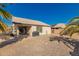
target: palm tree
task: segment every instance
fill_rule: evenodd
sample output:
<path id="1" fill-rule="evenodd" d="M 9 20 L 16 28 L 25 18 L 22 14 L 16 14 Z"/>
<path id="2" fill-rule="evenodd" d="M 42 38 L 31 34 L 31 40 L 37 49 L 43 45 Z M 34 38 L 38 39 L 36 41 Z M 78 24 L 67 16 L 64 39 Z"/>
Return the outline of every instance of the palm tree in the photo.
<path id="1" fill-rule="evenodd" d="M 64 30 L 60 32 L 60 35 L 69 35 L 70 37 L 75 33 L 79 33 L 79 17 L 76 17 L 71 19 L 66 27 L 65 29 L 64 27 Z"/>
<path id="2" fill-rule="evenodd" d="M 0 15 L 8 20 L 10 20 L 12 17 L 13 16 L 2 8 L 5 8 L 6 7 L 5 4 L 0 4 L 0 8 L 1 6 L 0 11 Z"/>
<path id="3" fill-rule="evenodd" d="M 1 23 L 1 20 L 5 19 L 9 21 L 10 20 L 12 19 L 12 15 L 3 9 L 9 5 L 7 4 L 1 4 L 0 2 L 0 14 L 1 18 L 0 21 Z M 0 29 L 3 30 L 4 29 L 2 25 L 0 24 Z M 6 24 L 5 26 L 7 26 Z"/>

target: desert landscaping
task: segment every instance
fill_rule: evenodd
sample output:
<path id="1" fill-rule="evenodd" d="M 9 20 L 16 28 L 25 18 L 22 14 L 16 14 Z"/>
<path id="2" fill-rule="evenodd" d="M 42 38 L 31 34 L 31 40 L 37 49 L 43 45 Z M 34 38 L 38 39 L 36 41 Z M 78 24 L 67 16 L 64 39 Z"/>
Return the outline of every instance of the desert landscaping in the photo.
<path id="1" fill-rule="evenodd" d="M 43 36 L 29 37 L 22 39 L 22 40 L 15 43 L 10 44 L 5 46 L 1 48 L 0 49 L 0 55 L 8 56 L 6 55 L 11 56 L 16 56 L 14 55 L 19 56 L 27 56 L 25 55 L 32 56 L 36 56 L 34 55 L 39 56 L 70 56 L 70 52 L 73 51 L 73 50 L 68 47 L 62 42 L 59 43 L 58 41 L 50 41 L 50 37 L 51 35 L 44 35 Z M 54 36 L 56 35 L 52 35 L 53 36 Z"/>
<path id="2" fill-rule="evenodd" d="M 68 7 L 68 10 L 66 10 L 67 11 L 70 10 L 67 14 L 64 12 L 62 11 L 65 11 L 65 9 L 63 5 L 61 4 L 55 4 L 57 5 L 51 4 L 33 4 L 35 5 L 31 4 L 17 4 L 13 7 L 12 8 L 12 4 L 7 3 L 9 4 L 0 3 L 0 56 L 79 56 L 79 16 L 75 16 L 69 17 L 69 14 L 72 15 L 72 13 L 69 13 L 72 10 L 76 8 L 71 8 L 71 10 L 69 9 L 70 3 L 69 5 L 65 5 Z M 7 10 L 6 10 L 9 5 L 13 11 Z M 19 9 L 18 8 L 18 7 L 22 7 L 23 5 L 23 8 Z M 16 11 L 17 10 L 17 12 L 15 12 L 15 14 L 12 12 Z M 11 14 L 7 11 L 9 11 L 13 14 Z M 56 8 L 55 10 L 55 6 L 57 6 Z M 63 7 L 61 8 L 62 5 Z M 61 13 L 62 15 L 59 14 Z M 27 17 L 28 16 L 30 17 Z M 66 16 L 68 17 L 65 17 Z"/>
<path id="3" fill-rule="evenodd" d="M 67 39 L 71 37 L 65 35 L 62 37 L 65 37 L 66 41 L 61 41 L 64 39 L 59 37 L 61 37 L 59 33 L 63 30 L 62 29 L 58 27 L 62 27 L 63 26 L 59 26 L 64 24 L 60 24 L 56 25 L 56 26 L 60 29 L 54 29 L 53 33 L 49 34 L 51 35 L 46 35 L 34 36 L 30 36 L 22 35 L 18 37 L 16 36 L 15 38 L 7 40 L 3 39 L 0 39 L 4 41 L 0 41 L 0 56 L 71 56 L 72 55 L 71 52 L 75 55 L 78 54 L 79 56 L 79 53 L 77 53 L 79 50 L 79 49 L 75 51 L 76 46 L 76 44 L 78 49 L 78 46 L 79 42 L 77 45 L 74 40 L 79 41 L 78 37 L 79 39 L 78 33 L 74 33 L 71 38 L 72 39 Z M 67 40 L 71 40 L 71 42 L 69 41 Z M 60 39 L 60 41 L 56 41 L 59 40 Z M 51 39 L 52 37 L 52 41 Z M 64 25 L 65 26 L 65 23 Z M 4 36 L 3 37 L 4 39 Z M 54 38 L 55 37 L 57 38 Z"/>

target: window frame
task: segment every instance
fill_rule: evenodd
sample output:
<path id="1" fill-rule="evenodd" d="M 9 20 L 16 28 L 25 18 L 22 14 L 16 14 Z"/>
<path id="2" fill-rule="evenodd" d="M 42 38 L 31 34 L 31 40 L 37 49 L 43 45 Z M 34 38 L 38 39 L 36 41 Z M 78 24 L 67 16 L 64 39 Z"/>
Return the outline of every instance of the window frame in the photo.
<path id="1" fill-rule="evenodd" d="M 42 26 L 37 26 L 36 29 L 36 31 L 42 33 Z"/>

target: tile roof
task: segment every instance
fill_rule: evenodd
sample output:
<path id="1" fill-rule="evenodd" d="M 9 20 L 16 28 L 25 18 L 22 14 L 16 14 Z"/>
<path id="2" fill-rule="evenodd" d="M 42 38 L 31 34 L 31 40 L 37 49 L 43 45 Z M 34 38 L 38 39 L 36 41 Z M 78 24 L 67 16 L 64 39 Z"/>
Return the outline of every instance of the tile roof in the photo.
<path id="1" fill-rule="evenodd" d="M 38 25 L 47 26 L 51 26 L 47 24 L 37 20 L 33 20 L 29 19 L 25 18 L 27 19 L 18 17 L 12 17 L 13 21 L 13 22 L 18 23 L 26 24 L 31 25 Z"/>

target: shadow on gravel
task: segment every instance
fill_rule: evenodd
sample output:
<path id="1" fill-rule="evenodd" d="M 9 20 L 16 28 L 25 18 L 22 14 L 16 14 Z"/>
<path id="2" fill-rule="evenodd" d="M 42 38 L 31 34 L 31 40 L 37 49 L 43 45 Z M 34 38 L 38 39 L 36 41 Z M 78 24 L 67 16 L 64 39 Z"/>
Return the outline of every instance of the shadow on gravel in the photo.
<path id="1" fill-rule="evenodd" d="M 0 43 L 0 48 L 1 48 L 5 46 L 10 44 L 15 43 L 22 40 L 25 36 L 21 35 L 17 36 L 16 36 L 12 39 L 10 39 L 6 41 Z"/>
<path id="2" fill-rule="evenodd" d="M 60 42 L 61 41 L 62 42 L 68 47 L 74 51 L 70 52 L 72 51 L 69 52 L 71 56 L 79 56 L 79 41 L 76 41 L 79 39 L 72 39 L 60 36 L 61 37 L 56 36 L 54 37 L 50 37 L 50 41 L 56 41 Z M 73 46 L 74 48 L 75 49 L 72 48 Z M 72 47 L 71 48 L 71 46 L 72 46 Z"/>

